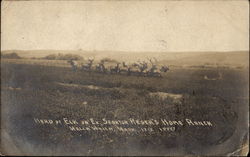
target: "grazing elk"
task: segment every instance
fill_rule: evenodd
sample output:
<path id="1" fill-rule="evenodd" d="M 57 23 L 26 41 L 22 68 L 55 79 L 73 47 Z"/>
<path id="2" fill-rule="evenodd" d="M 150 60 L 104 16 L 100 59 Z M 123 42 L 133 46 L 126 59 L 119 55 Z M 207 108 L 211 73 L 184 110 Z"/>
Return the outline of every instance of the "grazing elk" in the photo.
<path id="1" fill-rule="evenodd" d="M 88 59 L 88 63 L 83 65 L 82 66 L 82 70 L 87 71 L 91 71 L 91 70 L 93 63 L 94 59 Z"/>

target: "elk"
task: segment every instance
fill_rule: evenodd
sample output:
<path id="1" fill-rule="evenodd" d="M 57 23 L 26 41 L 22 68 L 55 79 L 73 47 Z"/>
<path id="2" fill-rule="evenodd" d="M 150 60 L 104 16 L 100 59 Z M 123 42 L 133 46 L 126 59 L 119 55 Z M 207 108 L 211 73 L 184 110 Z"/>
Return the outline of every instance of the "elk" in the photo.
<path id="1" fill-rule="evenodd" d="M 147 62 L 143 61 L 143 62 L 138 61 L 139 63 L 138 67 L 140 71 L 140 74 L 143 75 L 145 70 L 149 67 L 148 66 Z"/>
<path id="2" fill-rule="evenodd" d="M 120 73 L 123 74 L 123 73 L 128 74 L 129 68 L 128 64 L 127 66 L 125 62 L 122 62 L 122 66 L 120 68 Z"/>
<path id="3" fill-rule="evenodd" d="M 139 64 L 135 63 L 132 64 L 132 65 L 128 67 L 128 75 L 139 75 L 140 73 Z"/>
<path id="4" fill-rule="evenodd" d="M 141 60 L 136 61 L 139 63 L 136 63 L 132 64 L 132 66 L 137 68 L 136 73 L 137 74 L 138 72 L 139 75 L 143 75 L 145 70 L 148 68 L 146 67 L 148 67 L 146 62 L 145 61 L 141 62 L 139 61 Z"/>
<path id="5" fill-rule="evenodd" d="M 151 64 L 151 68 L 146 72 L 146 75 L 151 76 L 155 76 L 162 77 L 161 72 L 162 71 L 158 69 L 156 63 L 157 65 L 157 61 L 158 62 L 156 58 L 152 58 L 155 60 L 153 61 L 152 59 L 148 59 Z"/>
<path id="6" fill-rule="evenodd" d="M 110 71 L 111 75 L 113 73 L 119 73 L 120 72 L 120 68 L 119 67 L 120 63 L 117 63 L 115 67 L 110 66 L 112 67 L 110 67 Z"/>
<path id="7" fill-rule="evenodd" d="M 155 62 L 151 59 L 148 59 L 151 64 L 151 66 L 147 72 L 149 73 L 153 73 L 157 68 L 156 63 L 156 59 Z"/>
<path id="8" fill-rule="evenodd" d="M 98 64 L 96 67 L 96 70 L 99 72 L 106 73 L 107 69 L 106 70 L 104 63 L 106 62 L 102 61 L 99 63 Z"/>
<path id="9" fill-rule="evenodd" d="M 170 70 L 167 66 L 166 67 L 165 65 L 161 67 L 160 71 L 162 72 L 166 72 Z"/>
<path id="10" fill-rule="evenodd" d="M 86 71 L 90 71 L 93 64 L 94 59 L 88 59 L 88 63 L 84 65 L 82 65 L 82 70 Z"/>
<path id="11" fill-rule="evenodd" d="M 76 71 L 77 70 L 77 66 L 78 64 L 76 60 L 71 59 L 71 60 L 66 61 L 71 65 L 73 71 Z"/>

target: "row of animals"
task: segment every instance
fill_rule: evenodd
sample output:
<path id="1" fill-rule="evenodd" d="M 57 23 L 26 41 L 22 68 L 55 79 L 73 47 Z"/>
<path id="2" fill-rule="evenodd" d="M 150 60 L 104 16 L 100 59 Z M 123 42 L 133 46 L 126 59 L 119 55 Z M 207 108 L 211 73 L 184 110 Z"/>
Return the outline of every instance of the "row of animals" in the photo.
<path id="1" fill-rule="evenodd" d="M 94 66 L 93 64 L 94 60 L 95 59 L 88 59 L 88 62 L 85 64 L 81 64 L 79 63 L 75 60 L 69 60 L 68 62 L 71 66 L 74 71 L 79 70 L 87 71 L 90 72 L 94 71 L 95 72 L 105 73 L 114 74 L 124 74 L 129 75 L 148 76 L 157 76 L 161 77 L 162 75 L 162 73 L 166 73 L 169 69 L 170 68 L 165 65 L 161 66 L 157 66 L 157 61 L 154 57 L 153 59 L 148 59 L 148 63 L 147 61 L 138 61 L 132 64 L 126 64 L 125 62 L 119 63 L 120 62 L 114 63 L 117 65 L 111 65 L 109 66 L 105 65 L 106 61 L 102 60 Z"/>

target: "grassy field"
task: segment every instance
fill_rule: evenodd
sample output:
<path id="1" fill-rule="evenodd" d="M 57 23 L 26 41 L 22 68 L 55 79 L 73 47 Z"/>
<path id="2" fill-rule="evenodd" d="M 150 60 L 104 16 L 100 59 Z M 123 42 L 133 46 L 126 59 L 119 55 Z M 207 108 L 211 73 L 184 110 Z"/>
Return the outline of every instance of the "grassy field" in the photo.
<path id="1" fill-rule="evenodd" d="M 74 72 L 70 67 L 62 66 L 27 64 L 18 64 L 1 61 L 1 88 L 2 130 L 11 137 L 12 144 L 23 154 L 69 155 L 153 155 L 214 154 L 225 154 L 237 148 L 242 142 L 247 126 L 246 118 L 249 99 L 248 83 L 248 69 L 214 68 L 184 68 L 172 69 L 161 78 L 114 75 L 108 75 L 78 71 Z M 176 132 L 156 132 L 151 134 L 145 133 L 135 134 L 83 132 L 73 132 L 64 126 L 44 125 L 38 125 L 34 123 L 34 118 L 62 119 L 65 117 L 78 120 L 94 118 L 99 120 L 103 118 L 125 120 L 130 118 L 139 119 L 168 119 L 173 120 L 178 119 L 182 120 L 186 119 L 209 120 L 213 123 L 213 127 L 190 127 L 186 125 L 180 127 L 176 126 Z M 180 104 L 170 98 L 162 100 L 157 97 L 150 97 L 149 93 L 160 92 L 183 95 Z M 222 78 L 217 80 L 206 80 L 203 76 L 216 77 L 218 73 L 222 73 Z"/>

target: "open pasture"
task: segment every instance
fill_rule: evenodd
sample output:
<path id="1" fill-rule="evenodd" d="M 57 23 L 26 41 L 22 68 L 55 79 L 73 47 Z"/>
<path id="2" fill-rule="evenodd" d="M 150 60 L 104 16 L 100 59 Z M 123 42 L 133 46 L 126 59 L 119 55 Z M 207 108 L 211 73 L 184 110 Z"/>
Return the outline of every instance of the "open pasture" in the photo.
<path id="1" fill-rule="evenodd" d="M 248 80 L 247 69 L 213 68 L 184 68 L 172 69 L 161 78 L 155 77 L 145 77 L 104 74 L 90 72 L 74 71 L 68 66 L 41 65 L 22 63 L 19 64 L 1 61 L 1 93 L 2 115 L 5 119 L 2 119 L 3 127 L 7 134 L 11 135 L 13 141 L 18 148 L 21 148 L 27 152 L 30 146 L 35 146 L 34 150 L 35 154 L 44 153 L 54 155 L 99 155 L 104 153 L 104 155 L 118 155 L 122 154 L 133 155 L 172 155 L 213 153 L 211 150 L 223 143 L 230 143 L 229 147 L 234 147 L 230 141 L 234 140 L 235 146 L 241 142 L 238 136 L 242 134 L 247 118 L 243 117 L 249 102 L 248 93 Z M 97 133 L 72 132 L 64 127 L 60 128 L 52 126 L 39 126 L 34 123 L 34 118 L 49 118 L 54 119 L 61 119 L 65 117 L 69 119 L 86 119 L 93 118 L 98 120 L 103 118 L 110 119 L 123 120 L 131 118 L 138 119 L 154 119 L 185 120 L 186 118 L 200 120 L 210 120 L 214 125 L 214 127 L 192 127 L 184 126 L 180 127 L 176 126 L 176 131 L 167 133 L 157 132 L 153 134 L 131 134 Z M 202 145 L 207 150 L 201 149 Z M 211 80 L 205 78 L 216 78 Z"/>

